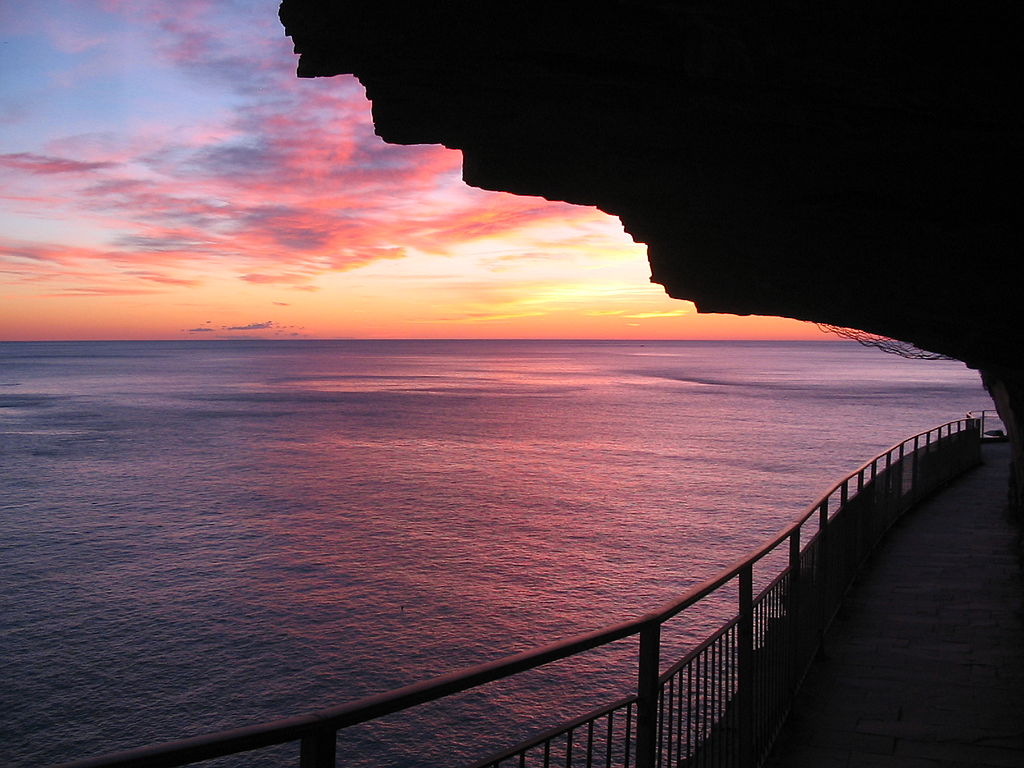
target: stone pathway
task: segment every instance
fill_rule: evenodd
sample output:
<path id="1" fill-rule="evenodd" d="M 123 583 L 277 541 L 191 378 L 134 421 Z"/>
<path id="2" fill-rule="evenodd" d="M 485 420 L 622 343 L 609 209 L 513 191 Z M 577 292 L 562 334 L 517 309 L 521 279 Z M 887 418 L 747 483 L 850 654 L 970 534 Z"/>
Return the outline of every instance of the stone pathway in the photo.
<path id="1" fill-rule="evenodd" d="M 1024 767 L 1024 582 L 1014 549 L 1016 532 L 1007 519 L 1005 500 L 1009 451 L 1005 444 L 983 445 L 985 464 L 904 517 L 892 531 L 853 590 L 826 638 L 824 658 L 813 664 L 792 714 L 768 763 L 771 768 L 960 768 L 980 766 Z"/>

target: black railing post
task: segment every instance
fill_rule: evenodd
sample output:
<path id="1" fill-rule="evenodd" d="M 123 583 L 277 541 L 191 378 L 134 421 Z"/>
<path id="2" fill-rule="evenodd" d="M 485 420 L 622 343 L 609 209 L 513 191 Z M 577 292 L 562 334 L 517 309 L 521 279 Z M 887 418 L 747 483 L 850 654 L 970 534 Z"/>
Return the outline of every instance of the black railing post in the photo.
<path id="1" fill-rule="evenodd" d="M 954 444 L 952 428 L 952 423 L 947 428 L 946 451 L 948 456 L 946 476 L 945 481 L 950 482 L 955 475 L 956 452 L 954 448 Z"/>
<path id="2" fill-rule="evenodd" d="M 864 487 L 864 470 L 860 469 L 856 476 L 857 515 L 858 565 L 863 562 L 869 550 L 870 507 L 866 505 L 865 500 L 867 496 L 863 493 Z"/>
<path id="3" fill-rule="evenodd" d="M 828 518 L 829 503 L 826 497 L 819 506 L 819 513 L 818 550 L 816 554 L 816 564 L 817 570 L 815 587 L 820 596 L 819 603 L 818 630 L 821 651 L 823 651 L 823 633 L 828 618 L 832 587 L 831 580 L 831 568 L 829 562 L 830 550 L 829 541 Z"/>
<path id="4" fill-rule="evenodd" d="M 925 437 L 924 469 L 926 473 L 925 478 L 925 484 L 930 490 L 933 486 L 932 477 L 934 470 L 935 461 L 932 455 L 932 430 L 928 430 Z"/>
<path id="5" fill-rule="evenodd" d="M 902 514 L 909 506 L 905 498 L 904 487 L 905 473 L 904 475 L 905 443 L 900 443 L 898 451 L 898 459 L 896 467 L 896 496 L 898 509 L 898 513 Z"/>
<path id="6" fill-rule="evenodd" d="M 920 498 L 919 475 L 919 465 L 920 451 L 919 436 L 915 436 L 914 440 L 912 458 L 912 498 L 915 504 Z"/>
<path id="7" fill-rule="evenodd" d="M 335 768 L 336 748 L 336 732 L 332 730 L 320 730 L 302 738 L 300 745 L 300 768 Z"/>
<path id="8" fill-rule="evenodd" d="M 801 595 L 800 527 L 798 526 L 789 537 L 789 603 L 788 608 L 790 620 L 791 656 L 790 696 L 795 695 L 801 675 L 803 639 L 800 625 L 801 615 L 800 609 Z"/>
<path id="9" fill-rule="evenodd" d="M 884 496 L 885 524 L 883 530 L 889 526 L 895 518 L 895 512 L 893 507 L 892 494 L 892 483 L 893 479 L 892 464 L 892 451 L 890 450 L 885 453 L 884 481 L 883 485 L 885 497 Z"/>
<path id="10" fill-rule="evenodd" d="M 857 563 L 857 543 L 855 534 L 857 521 L 852 518 L 847 506 L 849 499 L 849 487 L 848 478 L 843 480 L 840 486 L 840 495 L 837 513 L 843 512 L 843 522 L 840 527 L 843 564 L 843 570 L 840 581 L 842 585 L 846 584 L 850 574 Z"/>
<path id="11" fill-rule="evenodd" d="M 636 768 L 654 768 L 656 762 L 658 723 L 660 648 L 660 623 L 651 622 L 644 626 L 640 633 L 637 693 Z"/>
<path id="12" fill-rule="evenodd" d="M 754 766 L 754 689 L 756 682 L 756 672 L 754 668 L 754 633 L 752 564 L 748 563 L 739 570 L 738 598 L 739 606 L 738 629 L 738 688 L 737 693 L 739 717 L 739 766 Z"/>

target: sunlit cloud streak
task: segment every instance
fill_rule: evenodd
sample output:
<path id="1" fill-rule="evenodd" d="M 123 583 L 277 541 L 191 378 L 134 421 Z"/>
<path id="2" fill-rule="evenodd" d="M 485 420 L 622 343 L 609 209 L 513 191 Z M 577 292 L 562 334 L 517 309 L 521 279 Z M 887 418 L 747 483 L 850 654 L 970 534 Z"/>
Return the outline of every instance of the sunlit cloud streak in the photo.
<path id="1" fill-rule="evenodd" d="M 210 333 L 214 339 L 234 339 L 289 338 L 306 337 L 304 326 L 287 325 L 273 321 L 267 321 L 233 326 L 220 326 L 216 327 L 205 325 L 184 330 L 190 335 Z"/>
<path id="2" fill-rule="evenodd" d="M 225 330 L 234 331 L 262 330 L 274 327 L 274 321 L 267 321 L 263 322 L 252 323 L 242 326 L 234 326 L 226 327 Z"/>
<path id="3" fill-rule="evenodd" d="M 683 308 L 676 310 L 660 312 L 645 312 L 626 315 L 629 319 L 645 319 L 667 317 L 678 317 L 693 314 L 692 306 L 687 308 Z"/>
<path id="4" fill-rule="evenodd" d="M 35 174 L 50 174 L 81 173 L 111 167 L 115 163 L 107 162 L 85 162 L 67 158 L 44 156 L 26 152 L 0 155 L 0 165 L 8 168 Z"/>

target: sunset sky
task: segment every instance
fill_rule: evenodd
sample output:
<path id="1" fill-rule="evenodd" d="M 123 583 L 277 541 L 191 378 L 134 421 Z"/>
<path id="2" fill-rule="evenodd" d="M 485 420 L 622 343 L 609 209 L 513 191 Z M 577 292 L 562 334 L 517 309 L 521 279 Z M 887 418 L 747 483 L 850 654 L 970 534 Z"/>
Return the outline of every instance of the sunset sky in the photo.
<path id="1" fill-rule="evenodd" d="M 436 147 L 390 147 L 374 136 L 363 89 L 351 76 L 303 81 L 295 77 L 296 59 L 276 17 L 277 0 L 187 0 L 171 3 L 106 0 L 83 2 L 0 3 L 0 340 L 284 337 L 331 338 L 826 338 L 813 325 L 778 319 L 695 314 L 693 304 L 669 299 L 650 279 L 644 246 L 634 244 L 616 219 L 593 209 L 474 189 L 460 182 L 460 153 Z"/>

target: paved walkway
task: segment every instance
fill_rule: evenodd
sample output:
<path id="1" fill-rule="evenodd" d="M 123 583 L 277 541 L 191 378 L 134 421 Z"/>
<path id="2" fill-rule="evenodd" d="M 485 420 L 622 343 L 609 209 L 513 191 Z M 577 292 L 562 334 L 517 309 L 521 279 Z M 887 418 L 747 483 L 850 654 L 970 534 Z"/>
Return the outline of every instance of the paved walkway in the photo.
<path id="1" fill-rule="evenodd" d="M 1006 444 L 983 445 L 985 464 L 906 516 L 894 528 L 854 590 L 826 638 L 824 659 L 814 662 L 790 720 L 768 764 L 774 768 L 960 768 L 980 766 L 1024 767 L 1024 583 L 1014 550 L 1015 533 L 1004 511 L 1009 453 Z"/>

